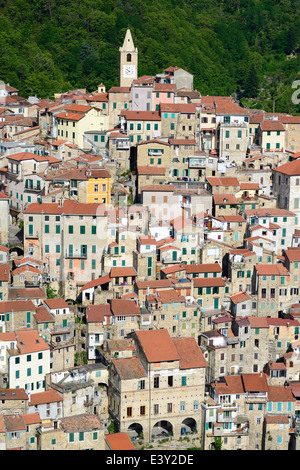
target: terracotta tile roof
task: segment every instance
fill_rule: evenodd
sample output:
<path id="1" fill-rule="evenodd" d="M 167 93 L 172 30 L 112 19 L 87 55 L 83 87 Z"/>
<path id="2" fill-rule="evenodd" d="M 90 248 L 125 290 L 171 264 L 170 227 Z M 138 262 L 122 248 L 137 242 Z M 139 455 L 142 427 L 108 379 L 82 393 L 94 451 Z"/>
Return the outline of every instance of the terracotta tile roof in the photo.
<path id="1" fill-rule="evenodd" d="M 173 286 L 172 282 L 168 279 L 160 279 L 162 280 L 144 281 L 137 281 L 136 284 L 137 289 L 147 289 L 148 286 L 150 289 L 167 288 L 173 287 Z"/>
<path id="2" fill-rule="evenodd" d="M 126 450 L 135 450 L 135 448 L 131 440 L 127 434 L 128 433 L 122 432 L 118 432 L 120 433 L 109 434 L 105 436 L 105 439 L 110 449 L 111 450 L 115 451 Z"/>
<path id="3" fill-rule="evenodd" d="M 285 319 L 281 318 L 276 318 L 266 317 L 267 321 L 269 325 L 278 326 L 286 326 L 284 327 L 291 326 L 299 326 L 299 324 L 300 324 L 298 320 Z"/>
<path id="4" fill-rule="evenodd" d="M 251 299 L 245 292 L 239 292 L 230 296 L 231 301 L 235 304 L 238 304 L 247 301 Z"/>
<path id="5" fill-rule="evenodd" d="M 213 196 L 213 200 L 215 205 L 233 205 L 237 204 L 237 200 L 234 194 L 214 194 Z"/>
<path id="6" fill-rule="evenodd" d="M 23 415 L 4 415 L 4 421 L 6 432 L 12 432 L 26 430 L 26 424 Z"/>
<path id="7" fill-rule="evenodd" d="M 105 214 L 106 206 L 105 204 L 89 203 L 80 203 L 76 201 L 70 200 L 64 200 L 63 204 L 55 203 L 33 203 L 29 205 L 27 209 L 23 211 L 23 213 L 32 214 L 41 214 L 42 212 L 45 214 L 54 214 L 59 215 L 63 214 L 68 215 L 97 215 L 101 216 Z"/>
<path id="8" fill-rule="evenodd" d="M 260 187 L 259 183 L 251 182 L 241 182 L 240 185 L 240 189 L 243 190 L 255 190 L 260 189 Z"/>
<path id="9" fill-rule="evenodd" d="M 296 160 L 291 161 L 284 164 L 276 168 L 274 168 L 274 171 L 290 176 L 296 176 L 300 175 L 300 159 L 296 159 Z"/>
<path id="10" fill-rule="evenodd" d="M 211 186 L 235 186 L 240 187 L 240 184 L 237 178 L 235 177 L 207 177 L 206 180 L 208 181 Z"/>
<path id="11" fill-rule="evenodd" d="M 60 420 L 60 425 L 62 430 L 69 433 L 72 432 L 92 431 L 98 429 L 104 429 L 97 415 L 93 414 L 88 414 L 83 414 L 65 417 Z"/>
<path id="12" fill-rule="evenodd" d="M 214 278 L 195 278 L 193 279 L 193 283 L 195 288 L 204 287 L 225 287 L 225 283 L 223 279 L 221 277 L 218 277 Z"/>
<path id="13" fill-rule="evenodd" d="M 260 317 L 248 316 L 247 318 L 250 324 L 251 328 L 269 328 L 269 324 L 266 318 L 267 317 Z"/>
<path id="14" fill-rule="evenodd" d="M 112 267 L 110 271 L 110 278 L 123 277 L 135 277 L 137 276 L 137 272 L 136 271 L 132 266 L 127 266 L 129 267 Z"/>
<path id="15" fill-rule="evenodd" d="M 44 299 L 48 296 L 47 295 L 44 288 L 40 287 L 29 287 L 23 288 L 13 287 L 8 289 L 8 298 L 9 300 L 28 299 Z"/>
<path id="16" fill-rule="evenodd" d="M 248 110 L 239 106 L 239 105 L 227 99 L 223 100 L 220 100 L 216 101 L 216 114 L 220 115 L 246 115 L 250 114 Z"/>
<path id="17" fill-rule="evenodd" d="M 8 313 L 12 311 L 17 312 L 31 311 L 31 312 L 36 310 L 36 308 L 34 304 L 30 300 L 26 301 L 22 300 L 16 300 L 14 301 L 10 301 L 0 302 L 0 313 Z"/>
<path id="18" fill-rule="evenodd" d="M 266 374 L 260 374 L 252 373 L 246 374 L 242 373 L 242 379 L 244 387 L 245 392 L 268 392 L 268 386 L 267 379 L 265 375 Z"/>
<path id="19" fill-rule="evenodd" d="M 264 275 L 270 276 L 271 275 L 284 276 L 284 275 L 288 276 L 289 274 L 288 270 L 285 267 L 282 263 L 278 263 L 274 264 L 258 264 L 254 266 L 259 276 Z"/>
<path id="20" fill-rule="evenodd" d="M 36 312 L 34 315 L 35 321 L 38 323 L 55 323 L 55 319 L 54 318 L 48 310 L 43 306 L 39 306 L 38 308 L 37 306 Z"/>
<path id="21" fill-rule="evenodd" d="M 138 174 L 141 175 L 160 175 L 164 176 L 166 172 L 166 168 L 165 167 L 161 167 L 143 166 L 138 166 L 137 169 Z"/>
<path id="22" fill-rule="evenodd" d="M 169 289 L 167 290 L 162 290 L 156 293 L 156 298 L 163 303 L 176 302 L 185 302 L 185 297 L 178 294 L 178 292 L 174 289 Z"/>
<path id="23" fill-rule="evenodd" d="M 222 272 L 222 269 L 219 263 L 205 263 L 201 264 L 193 264 L 185 265 L 186 272 L 187 274 L 196 273 L 209 273 Z"/>
<path id="24" fill-rule="evenodd" d="M 43 404 L 58 402 L 62 402 L 64 400 L 63 399 L 56 390 L 52 389 L 49 389 L 49 390 L 42 392 L 30 394 L 30 397 L 28 405 L 33 406 Z"/>
<path id="25" fill-rule="evenodd" d="M 56 114 L 56 118 L 59 119 L 64 119 L 72 121 L 78 121 L 85 117 L 85 114 L 83 114 L 72 112 L 65 112 L 67 111 L 63 112 L 58 114 Z"/>
<path id="26" fill-rule="evenodd" d="M 157 242 L 156 242 L 155 238 L 152 237 L 148 235 L 139 235 L 138 239 L 141 245 L 156 245 Z"/>
<path id="27" fill-rule="evenodd" d="M 185 338 L 183 337 L 179 337 L 177 338 L 173 338 L 173 343 L 180 357 L 179 362 L 179 369 L 190 369 L 208 367 L 208 364 L 203 355 L 194 337 L 189 337 Z"/>
<path id="28" fill-rule="evenodd" d="M 87 174 L 88 178 L 111 178 L 111 174 L 104 168 L 100 168 L 102 169 L 90 169 Z"/>
<path id="29" fill-rule="evenodd" d="M 273 402 L 291 402 L 296 401 L 295 397 L 294 397 L 291 389 L 292 388 L 279 385 L 269 385 L 268 396 L 268 401 Z"/>
<path id="30" fill-rule="evenodd" d="M 52 299 L 48 299 L 44 300 L 44 304 L 46 304 L 51 310 L 54 309 L 69 308 L 69 306 L 66 301 L 62 298 L 54 298 Z"/>
<path id="31" fill-rule="evenodd" d="M 34 424 L 41 423 L 42 421 L 38 412 L 36 412 L 34 413 L 24 414 L 24 420 L 26 425 L 28 426 Z"/>
<path id="32" fill-rule="evenodd" d="M 80 290 L 81 292 L 88 289 L 97 287 L 108 283 L 112 281 L 111 277 L 108 275 L 106 275 L 99 278 L 93 280 L 84 285 Z"/>
<path id="33" fill-rule="evenodd" d="M 130 87 L 119 87 L 115 86 L 117 87 L 111 87 L 108 91 L 108 93 L 129 93 L 130 91 Z"/>
<path id="34" fill-rule="evenodd" d="M 212 386 L 217 390 L 218 394 L 218 395 L 223 394 L 244 394 L 245 392 L 243 385 L 242 379 L 241 375 L 237 375 L 235 376 L 225 376 L 224 378 L 225 382 L 213 383 Z"/>
<path id="35" fill-rule="evenodd" d="M 15 341 L 17 340 L 15 332 L 7 332 L 1 333 L 0 331 L 0 341 L 6 342 L 7 341 Z"/>
<path id="36" fill-rule="evenodd" d="M 0 399 L 3 400 L 28 400 L 29 398 L 24 388 L 13 388 L 5 389 L 7 388 L 3 389 L 0 389 Z"/>
<path id="37" fill-rule="evenodd" d="M 86 312 L 86 319 L 87 323 L 93 323 L 98 322 L 102 323 L 105 321 L 105 317 L 110 317 L 112 316 L 110 304 L 104 304 L 100 305 L 91 305 L 87 307 Z"/>
<path id="38" fill-rule="evenodd" d="M 238 215 L 223 215 L 216 218 L 222 221 L 229 222 L 237 222 L 246 223 L 246 219 L 245 219 L 240 215 L 236 214 Z"/>
<path id="39" fill-rule="evenodd" d="M 245 210 L 245 213 L 246 217 L 256 216 L 261 217 L 278 217 L 293 216 L 297 215 L 293 212 L 289 211 L 285 209 L 275 208 L 260 208 L 256 209 L 253 209 Z"/>
<path id="40" fill-rule="evenodd" d="M 180 360 L 180 356 L 168 332 L 168 330 L 164 329 L 160 329 L 158 330 L 144 330 L 146 331 L 139 330 L 135 332 L 137 338 L 145 355 L 148 362 L 151 363 L 174 361 Z"/>
<path id="41" fill-rule="evenodd" d="M 284 253 L 290 262 L 299 262 L 300 260 L 300 249 L 298 248 L 294 249 L 288 248 L 290 249 L 284 250 Z"/>
<path id="42" fill-rule="evenodd" d="M 165 83 L 154 83 L 154 91 L 157 92 L 175 92 L 176 85 L 175 84 Z"/>
<path id="43" fill-rule="evenodd" d="M 42 337 L 40 337 L 37 330 L 28 329 L 24 328 L 16 332 L 17 342 L 17 346 L 19 350 L 20 354 L 24 354 L 47 350 L 51 347 L 46 343 Z"/>
<path id="44" fill-rule="evenodd" d="M 181 265 L 173 265 L 175 266 L 171 266 L 164 268 L 162 268 L 161 271 L 165 274 L 170 274 L 182 271 L 185 271 L 185 266 Z"/>
<path id="45" fill-rule="evenodd" d="M 116 369 L 117 372 L 121 379 L 126 380 L 136 379 L 146 377 L 146 372 L 143 367 L 142 363 L 140 361 L 137 357 L 129 357 L 131 358 L 112 359 L 112 363 Z"/>
<path id="46" fill-rule="evenodd" d="M 10 275 L 9 264 L 0 264 L 0 281 L 3 282 L 8 282 L 10 279 Z"/>
<path id="47" fill-rule="evenodd" d="M 110 302 L 111 310 L 113 314 L 113 315 L 118 316 L 124 316 L 122 315 L 131 316 L 140 315 L 141 313 L 139 305 L 137 304 L 135 300 L 117 299 L 111 299 Z"/>
<path id="48" fill-rule="evenodd" d="M 279 120 L 265 119 L 260 124 L 262 131 L 285 131 L 285 127 L 283 125 Z"/>
<path id="49" fill-rule="evenodd" d="M 29 265 L 25 265 L 17 268 L 12 271 L 12 274 L 13 276 L 21 274 L 25 272 L 30 272 L 36 274 L 41 274 L 40 270 L 34 267 Z"/>
<path id="50" fill-rule="evenodd" d="M 108 102 L 108 97 L 107 93 L 96 93 L 87 97 L 86 100 L 90 102 Z"/>
<path id="51" fill-rule="evenodd" d="M 171 145 L 180 146 L 195 146 L 196 144 L 196 140 L 194 139 L 171 139 L 170 137 L 169 142 Z"/>
<path id="52" fill-rule="evenodd" d="M 265 415 L 265 422 L 268 424 L 289 424 L 289 417 L 285 415 Z"/>
<path id="53" fill-rule="evenodd" d="M 21 152 L 19 153 L 13 154 L 8 156 L 9 160 L 14 160 L 20 162 L 28 160 L 34 160 L 38 162 L 58 162 L 59 160 L 52 156 L 43 156 L 35 154 L 31 152 Z"/>

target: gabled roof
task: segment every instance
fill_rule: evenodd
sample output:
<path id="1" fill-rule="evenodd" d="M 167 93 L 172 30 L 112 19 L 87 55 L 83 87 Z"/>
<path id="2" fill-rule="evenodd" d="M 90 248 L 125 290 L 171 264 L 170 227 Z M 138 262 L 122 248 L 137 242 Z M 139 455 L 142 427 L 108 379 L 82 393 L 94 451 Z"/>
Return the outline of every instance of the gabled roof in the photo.
<path id="1" fill-rule="evenodd" d="M 300 159 L 296 159 L 296 160 L 291 161 L 284 164 L 274 169 L 274 171 L 290 176 L 296 176 L 300 175 Z"/>
<path id="2" fill-rule="evenodd" d="M 98 304 L 94 305 L 89 305 L 86 309 L 86 319 L 87 323 L 92 323 L 97 322 L 102 323 L 105 321 L 105 317 L 110 316 L 112 316 L 110 304 L 104 304 L 96 305 Z"/>
<path id="3" fill-rule="evenodd" d="M 193 264 L 185 265 L 185 269 L 187 274 L 196 273 L 207 273 L 222 272 L 222 269 L 219 263 L 205 263 L 201 264 Z"/>
<path id="4" fill-rule="evenodd" d="M 269 275 L 286 276 L 284 275 L 289 276 L 289 272 L 283 264 L 279 262 L 280 263 L 272 264 L 258 264 L 254 266 L 256 270 L 258 275 L 264 275 L 271 276 Z"/>
<path id="5" fill-rule="evenodd" d="M 190 369 L 208 367 L 208 364 L 203 355 L 194 337 L 178 337 L 173 339 L 173 343 L 180 357 L 179 362 L 179 369 Z"/>
<path id="6" fill-rule="evenodd" d="M 110 449 L 114 451 L 127 450 L 135 450 L 135 448 L 130 438 L 127 434 L 126 432 L 120 432 L 118 433 L 108 434 L 104 437 Z"/>
<path id="7" fill-rule="evenodd" d="M 112 363 L 116 369 L 117 372 L 121 379 L 128 380 L 142 378 L 146 377 L 146 372 L 143 367 L 141 361 L 136 357 L 129 357 L 131 358 L 112 359 Z"/>
<path id="8" fill-rule="evenodd" d="M 148 362 L 150 363 L 161 362 L 176 361 L 180 360 L 180 356 L 168 332 L 168 330 L 164 329 L 157 330 L 144 330 L 146 331 L 139 330 L 135 332 L 137 338 L 145 355 Z"/>
<path id="9" fill-rule="evenodd" d="M 215 205 L 233 205 L 237 204 L 237 200 L 234 194 L 213 194 L 213 200 Z"/>

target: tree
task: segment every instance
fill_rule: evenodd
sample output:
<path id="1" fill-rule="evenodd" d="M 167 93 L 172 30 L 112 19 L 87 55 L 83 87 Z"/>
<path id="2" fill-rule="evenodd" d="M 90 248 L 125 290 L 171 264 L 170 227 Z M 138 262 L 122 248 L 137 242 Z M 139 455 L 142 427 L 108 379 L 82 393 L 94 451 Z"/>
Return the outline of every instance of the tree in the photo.
<path id="1" fill-rule="evenodd" d="M 221 450 L 222 448 L 222 441 L 221 437 L 215 437 L 214 440 L 214 446 L 215 450 Z"/>
<path id="2" fill-rule="evenodd" d="M 255 65 L 252 63 L 250 67 L 245 81 L 244 90 L 244 95 L 249 98 L 253 98 L 257 97 L 259 90 L 259 80 Z"/>

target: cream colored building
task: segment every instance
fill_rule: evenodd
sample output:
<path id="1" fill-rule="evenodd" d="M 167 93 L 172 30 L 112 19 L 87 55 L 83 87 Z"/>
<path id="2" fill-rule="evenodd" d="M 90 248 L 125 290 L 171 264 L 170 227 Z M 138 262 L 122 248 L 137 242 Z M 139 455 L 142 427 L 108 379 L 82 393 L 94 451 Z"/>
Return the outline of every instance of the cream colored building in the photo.
<path id="1" fill-rule="evenodd" d="M 201 428 L 201 409 L 200 404 L 204 397 L 205 373 L 207 364 L 194 338 L 177 338 L 171 339 L 166 329 L 141 331 L 134 332 L 132 336 L 136 349 L 136 357 L 112 360 L 109 385 L 109 409 L 118 427 L 120 432 L 127 432 L 133 436 L 142 436 L 145 442 L 165 436 L 172 436 L 178 440 L 182 432 L 190 434 L 198 433 Z M 187 363 L 183 352 L 187 347 L 189 351 L 189 360 Z M 165 345 L 162 350 L 161 344 Z"/>

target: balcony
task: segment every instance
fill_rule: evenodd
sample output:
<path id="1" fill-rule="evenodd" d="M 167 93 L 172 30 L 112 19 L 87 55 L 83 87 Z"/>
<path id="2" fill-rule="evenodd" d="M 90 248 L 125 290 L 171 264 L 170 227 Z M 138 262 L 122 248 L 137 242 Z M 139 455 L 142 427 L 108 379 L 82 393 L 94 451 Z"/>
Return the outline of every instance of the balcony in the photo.
<path id="1" fill-rule="evenodd" d="M 255 393 L 247 392 L 246 395 L 246 403 L 257 403 L 266 402 L 267 400 L 267 393 L 265 392 L 259 392 Z"/>
<path id="2" fill-rule="evenodd" d="M 149 150 L 148 152 L 148 156 L 162 156 L 163 154 L 163 150 Z"/>
<path id="3" fill-rule="evenodd" d="M 78 253 L 77 251 L 73 252 L 66 252 L 65 254 L 65 258 L 68 259 L 87 259 L 87 254 L 86 252 L 82 252 Z"/>
<path id="4" fill-rule="evenodd" d="M 130 148 L 130 144 L 129 141 L 117 141 L 116 148 L 117 146 L 117 150 L 128 150 Z"/>
<path id="5" fill-rule="evenodd" d="M 28 239 L 39 239 L 39 232 L 37 231 L 35 232 L 29 232 L 24 234 L 25 238 Z"/>
<path id="6" fill-rule="evenodd" d="M 190 157 L 189 160 L 189 168 L 205 168 L 206 166 L 206 159 L 200 158 L 194 158 Z"/>

